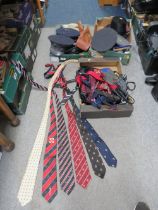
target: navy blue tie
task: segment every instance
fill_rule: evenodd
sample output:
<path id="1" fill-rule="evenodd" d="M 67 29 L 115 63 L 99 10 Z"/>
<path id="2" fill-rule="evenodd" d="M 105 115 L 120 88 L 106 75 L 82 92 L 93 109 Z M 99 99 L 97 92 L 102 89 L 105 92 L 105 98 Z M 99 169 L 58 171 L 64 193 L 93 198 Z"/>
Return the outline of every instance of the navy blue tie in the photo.
<path id="1" fill-rule="evenodd" d="M 81 119 L 82 124 L 85 126 L 88 132 L 91 136 L 91 138 L 94 142 L 95 144 L 102 156 L 105 160 L 108 165 L 112 167 L 116 167 L 117 165 L 117 160 L 112 153 L 104 141 L 102 140 L 94 129 L 89 122 L 85 119 Z M 76 104 L 75 103 L 74 99 L 71 96 L 70 100 L 71 102 L 75 112 L 78 113 L 79 113 L 79 110 Z"/>

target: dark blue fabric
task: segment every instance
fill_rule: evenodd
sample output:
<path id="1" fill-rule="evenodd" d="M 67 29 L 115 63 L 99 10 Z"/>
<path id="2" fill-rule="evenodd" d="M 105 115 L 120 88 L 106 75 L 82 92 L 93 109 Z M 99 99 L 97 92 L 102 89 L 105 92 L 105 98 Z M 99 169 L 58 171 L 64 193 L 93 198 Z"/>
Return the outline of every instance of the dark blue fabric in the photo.
<path id="1" fill-rule="evenodd" d="M 82 124 L 86 127 L 87 131 L 91 136 L 95 144 L 99 150 L 100 153 L 106 162 L 109 166 L 116 167 L 117 165 L 117 160 L 112 153 L 106 144 L 99 136 L 92 126 L 91 125 L 87 120 L 80 117 L 80 112 L 73 98 L 70 99 L 70 100 L 72 104 L 72 106 L 76 108 L 77 109 L 77 113 L 74 114 L 77 114 L 81 119 Z"/>

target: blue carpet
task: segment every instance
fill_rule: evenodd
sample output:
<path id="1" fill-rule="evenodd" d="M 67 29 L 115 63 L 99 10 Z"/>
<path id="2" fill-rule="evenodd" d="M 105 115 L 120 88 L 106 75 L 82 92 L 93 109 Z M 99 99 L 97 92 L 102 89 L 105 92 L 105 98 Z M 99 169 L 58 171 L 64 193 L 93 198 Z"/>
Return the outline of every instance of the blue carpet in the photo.
<path id="1" fill-rule="evenodd" d="M 94 24 L 97 17 L 101 17 L 115 15 L 125 16 L 125 14 L 124 10 L 121 10 L 119 6 L 117 7 L 113 7 L 107 6 L 103 7 L 99 7 L 98 2 L 97 0 L 49 0 L 49 5 L 46 14 L 46 22 L 45 27 L 50 27 L 55 25 L 60 24 L 75 22 L 79 20 L 80 20 L 85 24 L 89 24 L 93 25 Z"/>

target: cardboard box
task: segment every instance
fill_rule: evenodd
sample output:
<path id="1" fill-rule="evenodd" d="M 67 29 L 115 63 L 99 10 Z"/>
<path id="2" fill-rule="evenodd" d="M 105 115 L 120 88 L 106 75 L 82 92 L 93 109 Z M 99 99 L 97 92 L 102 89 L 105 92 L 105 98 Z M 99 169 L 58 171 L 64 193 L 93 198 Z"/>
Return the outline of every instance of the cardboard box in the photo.
<path id="1" fill-rule="evenodd" d="M 109 59 L 99 58 L 80 58 L 79 60 L 80 66 L 95 67 L 99 68 L 103 68 L 105 67 L 109 68 L 114 71 L 119 72 L 117 73 L 122 74 L 122 67 L 120 61 L 118 59 L 114 59 L 110 58 Z"/>
<path id="2" fill-rule="evenodd" d="M 120 2 L 120 0 L 98 0 L 99 5 L 101 6 L 108 5 L 117 6 Z"/>
<path id="3" fill-rule="evenodd" d="M 120 52 L 122 51 L 115 52 L 112 50 L 110 50 L 104 53 L 99 53 L 104 56 L 102 57 L 118 58 L 119 58 L 122 64 L 124 65 L 128 65 L 131 58 L 131 54 L 130 50 L 127 52 Z M 108 16 L 110 17 L 98 18 L 96 21 L 94 27 L 94 32 L 98 31 L 111 24 L 113 16 Z M 130 44 L 132 40 L 131 29 L 127 39 L 129 42 Z M 128 21 L 130 25 L 130 30 L 131 28 L 131 20 L 128 19 Z"/>
<path id="4" fill-rule="evenodd" d="M 80 111 L 81 117 L 92 118 L 111 118 L 128 117 L 132 114 L 134 107 L 133 109 L 133 105 L 129 104 L 118 105 L 112 106 L 102 105 L 101 109 L 98 109 L 90 105 L 84 104 L 80 99 Z M 119 73 L 120 74 L 122 74 L 122 67 L 120 62 L 118 59 L 114 59 L 94 58 L 83 58 L 79 59 L 80 66 L 84 66 L 102 68 L 107 67 Z"/>
<path id="5" fill-rule="evenodd" d="M 97 19 L 94 26 L 94 32 L 98 31 L 106 27 L 111 24 L 113 17 L 114 16 L 108 16 L 110 17 L 97 18 Z M 127 39 L 131 44 L 132 39 L 131 31 L 131 29 L 130 32 Z M 127 21 L 129 22 L 130 30 L 131 28 L 131 20 L 127 19 Z"/>

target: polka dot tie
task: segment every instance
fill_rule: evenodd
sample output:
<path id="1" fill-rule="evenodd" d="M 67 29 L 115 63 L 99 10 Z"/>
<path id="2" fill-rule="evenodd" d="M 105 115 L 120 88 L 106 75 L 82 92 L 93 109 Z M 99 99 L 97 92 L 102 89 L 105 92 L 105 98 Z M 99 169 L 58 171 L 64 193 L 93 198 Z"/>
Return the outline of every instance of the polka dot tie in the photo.
<path id="1" fill-rule="evenodd" d="M 101 158 L 98 150 L 92 139 L 92 138 L 89 132 L 87 132 L 87 130 L 85 126 L 83 124 L 79 113 L 76 106 L 75 106 L 74 102 L 71 97 L 70 102 L 71 100 L 72 104 L 76 118 L 77 124 L 79 129 L 86 149 L 95 175 L 99 176 L 100 178 L 104 178 L 104 177 L 106 170 L 105 166 Z"/>
<path id="2" fill-rule="evenodd" d="M 93 140 L 93 141 L 99 150 L 100 153 L 108 165 L 108 166 L 115 167 L 117 166 L 117 160 L 112 153 L 108 147 L 105 143 L 99 136 L 88 121 L 86 119 L 82 119 L 82 123 L 85 125 Z M 78 111 L 79 113 L 79 110 Z"/>

